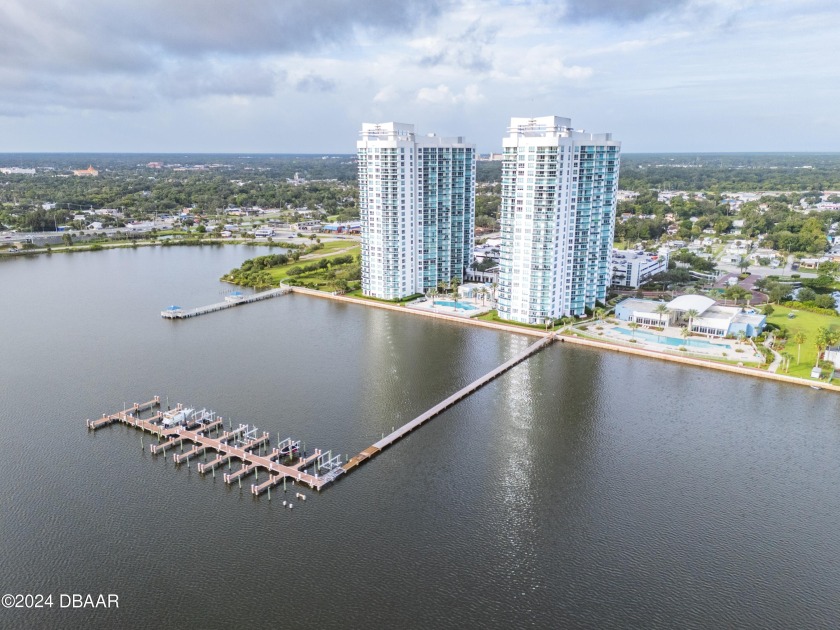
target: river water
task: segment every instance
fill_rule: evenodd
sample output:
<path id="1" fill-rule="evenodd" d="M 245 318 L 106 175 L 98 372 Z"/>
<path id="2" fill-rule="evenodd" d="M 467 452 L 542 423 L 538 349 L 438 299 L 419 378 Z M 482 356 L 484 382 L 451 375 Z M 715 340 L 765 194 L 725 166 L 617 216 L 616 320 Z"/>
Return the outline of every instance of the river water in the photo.
<path id="1" fill-rule="evenodd" d="M 256 499 L 243 489 L 148 453 L 141 451 L 141 433 L 118 425 L 89 434 L 83 421 L 159 394 L 171 403 L 182 402 L 321 448 L 352 455 L 531 343 L 526 337 L 294 294 L 184 321 L 162 321 L 158 311 L 172 303 L 190 307 L 221 300 L 220 275 L 261 250 L 237 247 L 131 249 L 13 259 L 0 263 L 0 493 L 1 592 L 54 594 L 54 607 L 40 610 L 0 610 L 0 627 L 159 628 L 163 627 L 440 628 L 834 628 L 840 618 L 840 423 L 840 399 L 831 393 L 559 344 L 542 351 L 332 486 L 290 510 L 282 507 L 282 491 Z M 118 594 L 120 609 L 61 609 L 60 594 Z"/>

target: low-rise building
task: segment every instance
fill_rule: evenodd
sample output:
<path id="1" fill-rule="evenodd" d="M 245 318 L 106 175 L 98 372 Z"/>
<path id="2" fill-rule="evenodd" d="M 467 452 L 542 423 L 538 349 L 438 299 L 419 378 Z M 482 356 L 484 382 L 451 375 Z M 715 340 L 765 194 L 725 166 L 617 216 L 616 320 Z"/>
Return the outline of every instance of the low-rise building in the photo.
<path id="1" fill-rule="evenodd" d="M 692 333 L 714 337 L 740 336 L 754 337 L 762 332 L 766 324 L 766 317 L 754 309 L 719 305 L 710 298 L 698 295 L 682 295 L 665 304 L 668 312 L 659 312 L 663 303 L 652 300 L 629 298 L 624 300 L 616 305 L 615 314 L 619 320 L 637 323 L 644 326 L 689 325 Z"/>
<path id="2" fill-rule="evenodd" d="M 612 277 L 611 284 L 616 287 L 637 289 L 657 274 L 668 270 L 668 252 L 664 249 L 655 254 L 646 252 L 614 250 L 612 258 Z"/>
<path id="3" fill-rule="evenodd" d="M 73 175 L 81 177 L 88 176 L 94 176 L 92 177 L 98 176 L 99 172 L 90 165 L 87 169 L 75 170 L 73 171 Z"/>

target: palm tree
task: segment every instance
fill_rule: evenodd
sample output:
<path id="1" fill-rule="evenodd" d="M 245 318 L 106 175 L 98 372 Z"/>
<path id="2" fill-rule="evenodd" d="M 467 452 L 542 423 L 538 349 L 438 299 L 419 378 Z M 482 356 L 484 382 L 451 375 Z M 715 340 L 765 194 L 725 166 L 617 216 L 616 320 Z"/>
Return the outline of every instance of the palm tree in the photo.
<path id="1" fill-rule="evenodd" d="M 596 320 L 598 321 L 602 321 L 604 317 L 606 311 L 604 308 L 598 307 L 594 309 L 593 314 Z"/>
<path id="2" fill-rule="evenodd" d="M 640 325 L 636 322 L 635 321 L 631 321 L 628 325 L 628 326 L 631 330 L 631 335 L 634 339 L 636 329 L 638 329 Z"/>
<path id="3" fill-rule="evenodd" d="M 792 342 L 796 343 L 798 347 L 797 364 L 798 366 L 801 361 L 801 346 L 807 339 L 806 335 L 802 330 L 798 330 L 792 333 L 790 338 Z"/>
<path id="4" fill-rule="evenodd" d="M 437 287 L 433 287 L 427 291 L 431 297 L 432 301 L 432 306 L 436 305 L 435 304 L 435 297 L 437 296 L 438 292 L 438 291 Z"/>
<path id="5" fill-rule="evenodd" d="M 450 279 L 450 288 L 452 292 L 454 301 L 457 305 L 458 297 L 458 288 L 460 285 L 460 280 L 457 276 Z"/>
<path id="6" fill-rule="evenodd" d="M 815 365 L 815 367 L 818 367 L 822 353 L 822 351 L 836 341 L 836 334 L 832 331 L 825 327 L 820 327 L 817 332 L 817 336 L 814 342 L 817 349 L 817 355 Z"/>
<path id="7" fill-rule="evenodd" d="M 671 313 L 667 306 L 664 302 L 661 302 L 656 306 L 655 311 L 660 317 L 660 323 L 665 319 L 665 321 L 669 321 L 669 318 L 663 318 L 663 316 Z"/>
<path id="8" fill-rule="evenodd" d="M 493 303 L 495 304 L 496 302 L 496 291 L 498 287 L 498 283 L 496 282 L 492 282 L 490 286 L 491 288 L 491 298 Z"/>
<path id="9" fill-rule="evenodd" d="M 782 358 L 782 362 L 781 366 L 785 372 L 789 372 L 789 365 L 792 358 L 791 354 L 785 353 L 779 353 Z"/>
<path id="10" fill-rule="evenodd" d="M 690 336 L 690 332 L 688 328 L 682 328 L 680 331 L 681 336 L 685 339 L 689 337 Z"/>
<path id="11" fill-rule="evenodd" d="M 693 319 L 699 315 L 699 312 L 695 309 L 690 309 L 686 311 L 686 315 L 689 319 L 688 328 L 689 332 L 691 331 L 693 323 Z"/>

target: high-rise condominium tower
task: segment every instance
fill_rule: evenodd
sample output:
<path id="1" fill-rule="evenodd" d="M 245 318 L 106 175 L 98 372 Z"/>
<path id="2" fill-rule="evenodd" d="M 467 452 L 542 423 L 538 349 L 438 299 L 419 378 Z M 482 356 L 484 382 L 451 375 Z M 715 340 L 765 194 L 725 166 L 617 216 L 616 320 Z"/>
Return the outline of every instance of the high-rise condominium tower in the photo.
<path id="1" fill-rule="evenodd" d="M 570 119 L 549 116 L 536 118 L 512 118 L 507 134 L 503 139 L 502 195 L 501 210 L 502 239 L 498 310 L 500 317 L 524 323 L 539 323 L 566 315 L 583 315 L 585 308 L 594 308 L 596 300 L 604 302 L 610 278 L 619 163 L 620 143 L 612 140 L 611 134 L 593 134 L 572 130 Z"/>
<path id="2" fill-rule="evenodd" d="M 387 299 L 394 299 L 425 292 L 455 278 L 461 281 L 473 251 L 475 180 L 475 149 L 462 138 L 444 138 L 433 135 L 417 136 L 413 125 L 389 122 L 380 124 L 364 123 L 357 145 L 360 213 L 362 228 L 362 287 L 364 295 Z"/>

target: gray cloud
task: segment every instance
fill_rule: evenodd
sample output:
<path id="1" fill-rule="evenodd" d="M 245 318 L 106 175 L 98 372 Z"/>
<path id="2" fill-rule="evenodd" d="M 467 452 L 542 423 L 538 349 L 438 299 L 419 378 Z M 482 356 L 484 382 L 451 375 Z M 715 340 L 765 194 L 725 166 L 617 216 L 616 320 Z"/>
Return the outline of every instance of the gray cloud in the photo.
<path id="1" fill-rule="evenodd" d="M 446 0 L 368 0 L 361 2 L 350 0 L 123 0 L 89 0 L 83 5 L 68 3 L 63 0 L 5 0 L 0 7 L 0 65 L 21 65 L 37 70 L 128 72 L 141 72 L 156 68 L 163 57 L 197 58 L 208 55 L 256 56 L 265 54 L 309 51 L 353 39 L 357 29 L 375 31 L 408 31 L 426 19 L 437 16 Z"/>
<path id="2" fill-rule="evenodd" d="M 432 67 L 442 65 L 453 65 L 472 72 L 486 72 L 492 69 L 493 65 L 492 51 L 490 49 L 495 40 L 496 30 L 482 25 L 478 19 L 462 33 L 443 42 L 440 51 L 422 56 L 417 63 L 422 67 Z"/>
<path id="3" fill-rule="evenodd" d="M 629 22 L 639 21 L 656 14 L 664 13 L 679 9 L 689 4 L 689 0 L 567 0 L 564 18 L 577 22 L 596 21 Z"/>
<path id="4" fill-rule="evenodd" d="M 256 62 L 244 62 L 219 64 L 197 62 L 183 63 L 166 73 L 159 82 L 159 90 L 161 95 L 172 98 L 199 98 L 205 96 L 248 96 L 265 97 L 274 95 L 278 83 L 282 82 L 286 76 L 285 72 L 267 69 Z"/>
<path id="5" fill-rule="evenodd" d="M 89 0 L 81 5 L 60 0 L 4 0 L 0 5 L 0 75 L 25 72 L 27 79 L 0 83 L 0 112 L 43 111 L 46 102 L 69 108 L 122 109 L 154 100 L 160 96 L 175 97 L 213 95 L 269 96 L 275 92 L 278 83 L 286 79 L 282 72 L 268 70 L 260 64 L 269 56 L 327 50 L 353 40 L 361 33 L 408 32 L 438 15 L 451 0 L 364 0 L 117 0 Z M 301 91 L 330 91 L 336 86 L 327 78 L 313 75 L 299 80 L 296 86 Z"/>
<path id="6" fill-rule="evenodd" d="M 310 74 L 296 81 L 295 87 L 298 91 L 305 92 L 318 92 L 325 93 L 334 91 L 336 87 L 335 81 L 315 74 Z"/>

